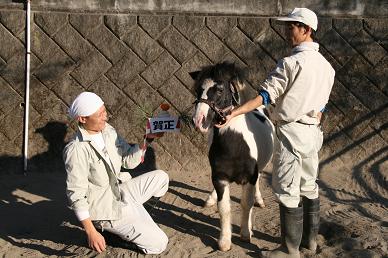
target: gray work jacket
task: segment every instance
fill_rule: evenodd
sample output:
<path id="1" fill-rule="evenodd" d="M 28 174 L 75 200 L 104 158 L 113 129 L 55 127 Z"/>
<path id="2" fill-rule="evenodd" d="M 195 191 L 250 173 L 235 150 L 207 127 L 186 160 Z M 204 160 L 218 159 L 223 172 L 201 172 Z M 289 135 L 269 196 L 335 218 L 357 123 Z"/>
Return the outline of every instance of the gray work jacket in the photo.
<path id="1" fill-rule="evenodd" d="M 89 211 L 91 220 L 115 220 L 121 218 L 121 204 L 120 183 L 131 179 L 130 173 L 124 172 L 120 172 L 120 168 L 123 167 L 131 169 L 140 164 L 142 153 L 138 145 L 130 145 L 116 133 L 115 129 L 107 123 L 102 133 L 109 159 L 102 152 L 91 140 L 88 133 L 80 126 L 73 140 L 68 143 L 65 148 L 63 154 L 67 176 L 67 196 L 69 200 L 71 208 L 76 211 Z"/>

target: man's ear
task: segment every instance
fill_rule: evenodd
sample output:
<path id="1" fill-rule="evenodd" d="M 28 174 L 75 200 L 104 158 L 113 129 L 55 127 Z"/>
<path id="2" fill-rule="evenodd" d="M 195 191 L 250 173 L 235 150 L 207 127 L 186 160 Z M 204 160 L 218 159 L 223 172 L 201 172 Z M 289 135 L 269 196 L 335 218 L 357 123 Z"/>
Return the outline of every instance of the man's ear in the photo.
<path id="1" fill-rule="evenodd" d="M 305 31 L 306 35 L 308 32 L 311 36 L 312 32 L 312 28 L 310 26 L 306 26 L 305 28 L 304 26 L 306 33 Z"/>
<path id="2" fill-rule="evenodd" d="M 84 124 L 86 123 L 86 117 L 81 116 L 80 115 L 77 119 L 79 123 Z"/>
<path id="3" fill-rule="evenodd" d="M 193 72 L 189 72 L 190 75 L 193 80 L 197 80 L 200 73 L 200 71 L 195 71 Z"/>

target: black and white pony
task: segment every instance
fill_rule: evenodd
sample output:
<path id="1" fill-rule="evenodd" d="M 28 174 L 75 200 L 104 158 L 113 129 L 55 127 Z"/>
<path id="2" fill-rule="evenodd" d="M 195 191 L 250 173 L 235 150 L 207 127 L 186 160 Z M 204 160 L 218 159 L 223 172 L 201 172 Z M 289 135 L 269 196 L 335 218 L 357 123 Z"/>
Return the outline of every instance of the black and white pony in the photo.
<path id="1" fill-rule="evenodd" d="M 205 133 L 209 133 L 209 158 L 214 189 L 208 198 L 205 205 L 210 206 L 217 202 L 221 221 L 221 231 L 218 243 L 220 251 L 228 251 L 231 247 L 231 217 L 229 184 L 234 182 L 242 185 L 242 193 L 241 204 L 242 208 L 240 237 L 245 241 L 250 241 L 252 234 L 251 212 L 255 201 L 263 208 L 264 203 L 259 190 L 259 179 L 260 173 L 271 159 L 273 150 L 273 125 L 261 110 L 256 110 L 245 115 L 241 115 L 234 118 L 224 127 L 220 129 L 213 126 L 223 121 L 228 113 L 234 108 L 248 101 L 247 90 L 243 80 L 243 73 L 233 64 L 224 62 L 216 65 L 205 67 L 200 71 L 189 73 L 195 81 L 195 87 L 197 96 L 195 113 L 193 117 L 196 128 Z"/>

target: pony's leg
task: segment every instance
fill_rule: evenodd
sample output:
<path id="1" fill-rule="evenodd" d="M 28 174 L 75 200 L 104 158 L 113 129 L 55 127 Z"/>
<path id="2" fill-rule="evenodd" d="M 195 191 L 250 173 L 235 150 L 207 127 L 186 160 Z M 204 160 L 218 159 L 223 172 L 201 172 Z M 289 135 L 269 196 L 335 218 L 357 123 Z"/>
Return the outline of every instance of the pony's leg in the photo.
<path id="1" fill-rule="evenodd" d="M 229 182 L 223 181 L 213 180 L 213 184 L 217 193 L 218 199 L 218 208 L 220 216 L 220 224 L 221 228 L 220 237 L 218 241 L 219 249 L 222 251 L 226 251 L 230 250 L 231 246 L 231 216 L 230 199 L 229 186 Z"/>
<path id="2" fill-rule="evenodd" d="M 213 206 L 213 205 L 217 203 L 217 193 L 215 189 L 213 189 L 213 191 L 209 195 L 206 201 L 204 206 L 207 207 Z"/>
<path id="3" fill-rule="evenodd" d="M 261 194 L 259 187 L 260 183 L 260 177 L 261 173 L 258 173 L 258 177 L 256 183 L 255 200 L 256 203 L 260 205 L 259 206 L 263 208 L 264 207 L 265 207 L 264 201 Z"/>
<path id="4" fill-rule="evenodd" d="M 255 189 L 256 191 L 255 185 L 248 183 L 242 186 L 242 192 L 241 205 L 242 209 L 241 220 L 241 224 L 240 222 L 241 228 L 240 235 L 242 240 L 248 242 L 250 242 L 252 234 L 252 224 L 251 220 L 252 214 L 252 208 L 254 204 L 255 193 Z"/>

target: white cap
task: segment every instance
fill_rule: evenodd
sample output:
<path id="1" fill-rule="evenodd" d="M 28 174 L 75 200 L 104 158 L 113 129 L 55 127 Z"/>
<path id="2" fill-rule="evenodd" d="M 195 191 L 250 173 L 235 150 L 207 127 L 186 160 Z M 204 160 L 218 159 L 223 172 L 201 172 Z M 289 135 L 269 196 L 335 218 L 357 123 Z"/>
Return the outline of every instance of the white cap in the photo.
<path id="1" fill-rule="evenodd" d="M 90 92 L 83 92 L 77 96 L 71 105 L 68 111 L 69 115 L 74 119 L 75 119 L 80 116 L 89 116 L 96 112 L 104 103 L 100 97 L 94 93 Z"/>
<path id="2" fill-rule="evenodd" d="M 289 13 L 287 17 L 281 17 L 276 19 L 276 20 L 281 21 L 291 21 L 300 22 L 304 24 L 309 26 L 315 31 L 317 30 L 318 22 L 317 16 L 314 12 L 307 8 L 294 8 L 294 10 L 290 13 Z"/>

